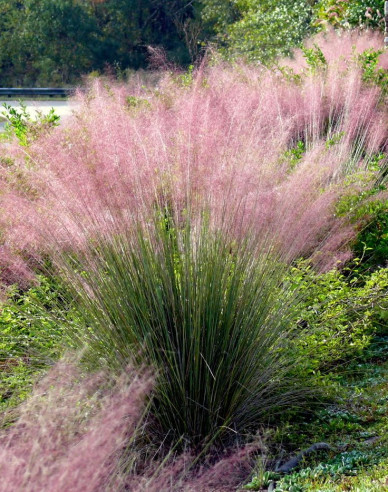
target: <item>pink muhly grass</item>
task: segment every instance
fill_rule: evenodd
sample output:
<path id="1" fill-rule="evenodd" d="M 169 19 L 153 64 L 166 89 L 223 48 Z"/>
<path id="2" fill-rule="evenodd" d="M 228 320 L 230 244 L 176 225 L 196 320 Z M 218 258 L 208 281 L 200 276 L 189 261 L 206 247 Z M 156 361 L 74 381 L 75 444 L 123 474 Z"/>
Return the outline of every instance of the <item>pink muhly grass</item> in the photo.
<path id="1" fill-rule="evenodd" d="M 227 456 L 219 456 L 210 464 L 197 465 L 198 457 L 189 452 L 158 458 L 165 451 L 155 449 L 147 452 L 141 438 L 144 421 L 144 404 L 153 387 L 153 378 L 146 372 L 138 374 L 131 369 L 115 381 L 107 382 L 107 374 L 82 375 L 73 363 L 61 361 L 57 364 L 37 386 L 32 395 L 18 409 L 18 420 L 0 433 L 0 470 L 1 474 L 0 491 L 27 492 L 100 492 L 107 490 L 139 492 L 145 490 L 152 492 L 166 492 L 174 490 L 191 491 L 200 490 L 204 492 L 234 490 L 250 477 L 254 463 L 254 454 L 258 449 L 257 445 L 251 444 L 237 451 L 229 450 Z M 130 463 L 138 465 L 131 468 Z"/>
<path id="2" fill-rule="evenodd" d="M 309 75 L 299 85 L 280 79 L 277 75 L 249 65 L 206 67 L 197 73 L 191 87 L 182 86 L 174 75 L 161 79 L 159 90 L 136 90 L 135 94 L 149 103 L 129 108 L 126 97 L 133 94 L 127 87 L 112 84 L 108 89 L 98 80 L 87 95 L 79 95 L 80 111 L 62 126 L 33 143 L 26 151 L 7 149 L 14 159 L 0 168 L 0 225 L 5 239 L 0 251 L 3 265 L 19 265 L 20 275 L 28 276 L 28 262 L 35 263 L 39 255 L 50 254 L 71 282 L 76 278 L 91 307 L 96 309 L 104 332 L 102 349 L 117 359 L 133 350 L 128 318 L 137 319 L 128 298 L 117 295 L 105 311 L 106 293 L 98 288 L 107 287 L 125 294 L 135 287 L 128 280 L 126 258 L 137 260 L 130 264 L 139 287 L 136 296 L 144 295 L 141 324 L 159 328 L 165 322 L 167 334 L 181 325 L 169 317 L 172 311 L 180 322 L 180 301 L 186 297 L 177 288 L 172 308 L 159 302 L 152 279 L 160 280 L 158 287 L 187 287 L 186 293 L 194 284 L 183 284 L 179 269 L 185 263 L 170 261 L 171 283 L 164 264 L 149 261 L 150 280 L 137 265 L 138 258 L 145 260 L 150 250 L 155 259 L 168 242 L 158 242 L 154 213 L 167 227 L 189 224 L 193 235 L 188 256 L 183 243 L 184 227 L 177 236 L 183 259 L 195 259 L 203 242 L 203 222 L 228 239 L 224 258 L 230 262 L 234 247 L 247 245 L 262 262 L 274 257 L 288 263 L 300 256 L 312 258 L 320 268 L 328 268 L 350 257 L 348 246 L 355 229 L 334 211 L 339 198 L 358 187 L 370 186 L 368 162 L 373 153 L 387 149 L 386 114 L 379 107 L 379 90 L 363 87 L 359 68 L 350 61 L 345 72 L 339 72 L 336 59 L 328 57 L 328 71 Z M 77 401 L 90 393 L 67 392 L 54 396 L 56 407 L 47 406 L 48 416 L 37 402 L 39 419 L 32 419 L 28 411 L 3 437 L 0 463 L 4 483 L 16 490 L 102 490 L 118 466 L 117 457 L 140 419 L 143 400 L 152 385 L 149 377 L 134 379 L 130 386 L 106 396 L 87 422 L 78 418 Z M 263 281 L 262 291 L 254 284 L 263 300 L 262 335 L 264 353 L 270 355 L 264 375 L 271 383 L 280 372 L 270 350 L 287 336 L 287 327 L 280 329 L 287 310 L 271 299 L 275 292 Z M 138 482 L 161 491 L 188 468 L 184 456 L 160 474 L 148 470 Z M 210 389 L 225 378 L 214 376 L 209 358 L 202 355 L 203 347 L 212 352 L 213 344 L 204 343 L 194 361 Z M 106 280 L 104 259 L 95 254 L 111 243 L 124 259 L 116 258 L 117 277 Z M 214 477 L 222 474 L 222 466 L 193 479 L 192 490 L 215 490 Z M 189 301 L 203 309 L 195 312 L 199 319 L 209 312 L 207 298 L 189 294 Z M 279 405 L 279 397 L 293 404 L 298 395 L 268 394 L 268 406 Z M 307 150 L 294 162 L 289 151 L 301 140 Z M 64 264 L 63 252 L 79 252 L 80 263 Z M 250 378 L 249 364 L 257 354 L 254 338 L 245 345 L 255 353 L 243 368 Z M 197 290 L 204 293 L 204 270 L 199 261 Z M 144 241 L 143 256 L 133 257 L 131 245 L 139 246 L 139 235 Z M 246 400 L 230 418 L 235 423 L 243 420 Z M 220 364 L 220 375 L 229 375 L 231 367 L 214 355 L 215 364 Z M 234 264 L 226 271 L 220 269 L 227 291 Z M 154 329 L 158 338 L 155 346 L 163 355 L 162 330 Z M 184 351 L 177 343 L 170 352 L 177 362 Z M 274 275 L 269 261 L 262 271 L 264 280 Z M 209 314 L 208 319 L 218 341 L 218 325 Z M 241 279 L 245 281 L 253 262 L 250 257 Z M 238 375 L 227 382 L 233 390 L 242 377 Z M 344 188 L 348 174 L 355 174 L 352 184 Z M 203 259 L 215 252 L 210 242 Z M 108 331 L 120 323 L 124 333 Z M 214 310 L 216 320 L 228 306 Z M 190 266 L 182 271 L 190 279 L 193 270 Z M 188 375 L 184 360 L 180 368 L 184 377 Z M 182 396 L 187 396 L 185 384 L 181 384 Z M 224 416 L 209 427 L 213 431 Z M 201 392 L 204 385 L 193 377 Z M 223 400 L 231 395 L 219 390 Z M 154 318 L 148 308 L 153 300 Z M 81 276 L 71 270 L 79 266 Z M 236 329 L 236 341 L 243 338 Z M 96 333 L 89 333 L 91 345 Z M 211 295 L 215 289 L 205 284 Z"/>
<path id="3" fill-rule="evenodd" d="M 19 150 L 14 157 L 14 165 L 2 167 L 1 225 L 6 231 L 6 252 L 27 251 L 32 254 L 65 248 L 82 249 L 95 233 L 110 236 L 115 231 L 131 229 L 138 222 L 146 224 L 157 203 L 160 208 L 167 207 L 177 215 L 190 211 L 193 219 L 206 210 L 214 227 L 225 227 L 237 238 L 248 232 L 257 239 L 258 249 L 274 249 L 288 261 L 298 256 L 310 256 L 322 248 L 321 265 L 328 267 L 348 254 L 347 244 L 352 235 L 350 228 L 341 241 L 331 241 L 343 226 L 344 220 L 335 216 L 334 207 L 340 196 L 348 191 L 340 187 L 346 173 L 365 171 L 370 156 L 387 148 L 387 116 L 379 107 L 378 89 L 364 87 L 359 69 L 351 59 L 351 42 L 362 48 L 375 45 L 375 38 L 367 34 L 340 39 L 332 33 L 322 48 L 328 57 L 328 71 L 307 76 L 299 85 L 278 79 L 277 75 L 251 66 L 201 68 L 190 87 L 180 86 L 175 75 L 163 78 L 157 91 L 136 89 L 135 94 L 148 101 L 148 105 L 131 108 L 127 106 L 128 87 L 113 85 L 107 89 L 98 80 L 86 96 L 79 95 L 80 111 L 60 128 L 36 142 L 22 156 Z M 292 169 L 285 153 L 300 140 L 305 142 L 306 152 Z M 346 62 L 334 55 L 338 45 L 348 57 Z M 346 66 L 346 71 L 338 68 L 339 61 Z M 334 138 L 334 144 L 329 148 L 327 141 Z M 302 65 L 298 57 L 295 65 Z"/>
<path id="4" fill-rule="evenodd" d="M 252 473 L 255 463 L 255 455 L 258 451 L 257 445 L 247 445 L 241 449 L 233 452 L 227 457 L 222 458 L 211 467 L 203 470 L 195 476 L 188 480 L 185 486 L 184 490 L 188 492 L 193 492 L 198 490 L 220 492 L 238 490 L 247 480 Z"/>
<path id="5" fill-rule="evenodd" d="M 175 456 L 161 464 L 156 462 L 141 475 L 135 475 L 128 478 L 127 487 L 133 492 L 140 492 L 145 490 L 149 492 L 166 492 L 176 490 L 184 492 L 193 492 L 197 491 L 208 492 L 222 492 L 239 490 L 252 474 L 255 464 L 255 458 L 261 448 L 256 444 L 249 444 L 239 449 L 233 449 L 225 450 L 225 453 L 212 458 L 212 464 L 196 464 L 198 457 L 185 453 Z"/>
<path id="6" fill-rule="evenodd" d="M 118 467 L 124 448 L 135 433 L 142 418 L 145 397 L 151 392 L 153 381 L 149 374 L 137 374 L 132 370 L 111 386 L 107 385 L 106 375 L 82 376 L 73 364 L 61 362 L 49 373 L 37 387 L 32 396 L 21 406 L 19 419 L 9 428 L 2 430 L 0 437 L 0 451 L 1 491 L 46 492 L 82 491 L 95 492 L 105 490 L 112 479 L 117 479 Z"/>
<path id="7" fill-rule="evenodd" d="M 306 47 L 311 48 L 315 45 L 318 45 L 329 65 L 338 68 L 342 71 L 346 69 L 354 60 L 356 56 L 368 50 L 372 49 L 376 51 L 381 50 L 382 46 L 382 33 L 374 31 L 361 31 L 356 29 L 354 30 L 347 30 L 337 31 L 331 30 L 323 32 L 312 38 L 305 43 Z M 301 51 L 297 50 L 294 54 L 294 60 L 285 59 L 284 63 L 290 66 L 298 72 L 307 68 L 307 63 Z M 388 53 L 383 53 L 380 59 L 380 66 L 387 69 L 388 57 Z"/>

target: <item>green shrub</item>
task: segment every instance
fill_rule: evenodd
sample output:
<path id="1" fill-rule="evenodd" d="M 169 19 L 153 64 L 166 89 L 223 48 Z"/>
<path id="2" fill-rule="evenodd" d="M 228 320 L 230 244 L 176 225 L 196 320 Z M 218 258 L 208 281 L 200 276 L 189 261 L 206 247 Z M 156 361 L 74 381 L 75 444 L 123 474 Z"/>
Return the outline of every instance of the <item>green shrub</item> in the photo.
<path id="1" fill-rule="evenodd" d="M 312 48 L 302 47 L 302 52 L 311 72 L 315 72 L 318 70 L 327 68 L 327 61 L 320 47 L 315 43 Z"/>
<path id="2" fill-rule="evenodd" d="M 383 49 L 379 50 L 375 50 L 372 48 L 366 50 L 358 56 L 358 60 L 360 65 L 363 72 L 363 81 L 370 85 L 371 84 L 376 85 L 381 88 L 383 96 L 388 93 L 388 72 L 386 69 L 379 67 L 379 60 L 380 56 L 384 53 Z"/>
<path id="3" fill-rule="evenodd" d="M 48 114 L 44 115 L 41 111 L 36 111 L 35 119 L 28 113 L 26 105 L 20 100 L 20 110 L 4 103 L 3 106 L 6 110 L 1 113 L 6 118 L 7 122 L 5 126 L 5 133 L 1 135 L 2 139 L 11 137 L 14 135 L 22 146 L 27 146 L 40 135 L 51 128 L 59 125 L 60 117 L 55 112 L 54 108 L 51 108 Z"/>
<path id="4" fill-rule="evenodd" d="M 300 289 L 303 294 L 303 300 L 299 307 L 297 323 L 303 335 L 297 338 L 294 348 L 303 362 L 297 369 L 307 374 L 314 374 L 318 376 L 333 369 L 336 365 L 351 361 L 357 357 L 361 357 L 379 326 L 381 310 L 387 309 L 388 304 L 386 299 L 388 290 L 388 268 L 380 268 L 370 275 L 356 275 L 354 271 L 352 276 L 348 276 L 346 271 L 332 270 L 324 274 L 318 274 L 303 263 L 293 269 L 291 277 L 295 287 Z"/>
<path id="5" fill-rule="evenodd" d="M 259 61 L 263 63 L 271 63 L 277 56 L 288 55 L 294 47 L 299 45 L 311 30 L 312 9 L 308 0 L 286 0 L 282 2 L 271 0 L 239 0 L 231 2 L 224 0 L 205 0 L 202 15 L 204 21 L 210 24 L 216 33 L 218 43 L 225 54 L 234 57 L 245 57 L 250 60 Z"/>
<path id="6" fill-rule="evenodd" d="M 384 10 L 384 0 L 353 0 L 349 1 L 339 0 L 320 0 L 315 7 L 316 24 L 327 23 L 336 27 L 358 27 L 379 28 L 383 29 L 384 22 L 383 18 Z"/>
<path id="7" fill-rule="evenodd" d="M 387 174 L 387 155 L 380 153 L 370 157 L 369 166 L 371 172 L 368 178 L 367 174 L 363 179 L 372 180 L 372 185 L 368 191 L 360 191 L 355 188 L 354 191 L 345 194 L 338 203 L 336 207 L 336 214 L 339 216 L 347 216 L 351 222 L 358 223 L 359 232 L 356 239 L 353 244 L 352 248 L 355 255 L 359 260 L 357 266 L 358 270 L 373 270 L 379 267 L 383 267 L 387 266 L 388 256 L 388 201 L 385 197 Z M 374 172 L 378 171 L 380 177 L 376 180 Z M 351 185 L 352 177 L 347 184 Z M 359 179 L 355 176 L 356 181 Z"/>
<path id="8" fill-rule="evenodd" d="M 130 109 L 150 109 L 151 105 L 147 99 L 133 96 L 127 96 L 126 99 L 126 106 Z"/>

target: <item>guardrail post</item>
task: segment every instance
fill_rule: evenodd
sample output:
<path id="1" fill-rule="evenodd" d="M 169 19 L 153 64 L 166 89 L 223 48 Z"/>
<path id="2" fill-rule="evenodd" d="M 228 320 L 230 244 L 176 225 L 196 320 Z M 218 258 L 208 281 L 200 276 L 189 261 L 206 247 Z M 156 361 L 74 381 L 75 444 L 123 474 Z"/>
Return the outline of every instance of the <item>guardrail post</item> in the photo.
<path id="1" fill-rule="evenodd" d="M 385 25 L 384 42 L 385 48 L 388 48 L 388 1 L 385 1 L 384 10 Z"/>

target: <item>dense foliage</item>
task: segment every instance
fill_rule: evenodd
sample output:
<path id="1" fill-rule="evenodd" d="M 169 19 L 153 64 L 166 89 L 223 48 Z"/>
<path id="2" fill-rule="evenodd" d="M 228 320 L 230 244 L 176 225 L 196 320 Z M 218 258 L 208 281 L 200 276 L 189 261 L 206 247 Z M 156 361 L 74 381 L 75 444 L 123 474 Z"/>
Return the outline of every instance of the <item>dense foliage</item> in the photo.
<path id="1" fill-rule="evenodd" d="M 148 46 L 163 48 L 169 60 L 179 65 L 187 65 L 199 59 L 208 45 L 215 47 L 228 58 L 241 57 L 267 64 L 272 63 L 277 55 L 288 55 L 294 47 L 300 45 L 305 37 L 324 27 L 331 26 L 342 28 L 362 27 L 383 29 L 383 0 L 358 0 L 354 1 L 330 0 L 285 0 L 281 2 L 273 0 L 200 0 L 191 1 L 175 0 L 166 2 L 162 0 L 150 0 L 139 2 L 132 0 L 55 0 L 0 0 L 0 82 L 1 86 L 56 85 L 74 84 L 81 81 L 81 76 L 89 73 L 104 72 L 122 77 L 128 73 L 127 69 L 145 68 L 148 63 Z"/>
<path id="2" fill-rule="evenodd" d="M 316 12 L 316 25 L 322 25 L 329 24 L 338 27 L 355 27 L 359 26 L 365 28 L 382 28 L 384 24 L 384 1 L 380 0 L 319 0 L 315 6 Z"/>
<path id="3" fill-rule="evenodd" d="M 65 318 L 70 321 L 70 310 L 61 297 L 61 289 L 57 281 L 44 276 L 40 275 L 37 278 L 37 284 L 24 292 L 15 286 L 8 291 L 6 298 L 2 303 L 0 318 L 0 356 L 1 364 L 0 409 L 11 407 L 29 393 L 36 374 L 53 364 L 62 352 L 61 344 L 63 337 L 61 326 Z"/>
<path id="4" fill-rule="evenodd" d="M 312 9 L 309 0 L 288 0 L 280 2 L 275 0 L 237 1 L 214 0 L 204 2 L 205 6 L 202 12 L 205 22 L 210 23 L 222 50 L 229 55 L 242 57 L 267 63 L 277 56 L 289 54 L 291 49 L 299 44 L 311 31 Z"/>
<path id="5" fill-rule="evenodd" d="M 169 2 L 154 0 L 138 2 L 131 0 L 83 1 L 75 0 L 35 0 L 15 1 L 1 0 L 0 5 L 0 77 L 1 85 L 27 86 L 32 85 L 62 85 L 79 80 L 80 76 L 94 70 L 103 71 L 107 64 L 114 70 L 128 67 L 137 68 L 146 64 L 148 45 L 162 45 L 170 57 L 183 64 L 189 60 L 188 48 L 185 44 L 183 30 L 188 28 L 187 20 L 193 17 L 193 9 L 181 0 Z"/>

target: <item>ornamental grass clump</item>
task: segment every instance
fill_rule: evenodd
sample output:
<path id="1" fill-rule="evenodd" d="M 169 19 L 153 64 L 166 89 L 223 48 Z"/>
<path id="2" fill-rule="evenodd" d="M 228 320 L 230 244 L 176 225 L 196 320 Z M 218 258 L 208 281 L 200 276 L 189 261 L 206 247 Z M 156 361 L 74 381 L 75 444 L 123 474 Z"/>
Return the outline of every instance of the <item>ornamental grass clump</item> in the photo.
<path id="1" fill-rule="evenodd" d="M 235 438 L 259 424 L 270 412 L 275 413 L 285 406 L 299 403 L 303 390 L 295 379 L 290 381 L 287 375 L 297 363 L 286 350 L 294 333 L 289 319 L 295 299 L 281 286 L 285 267 L 268 254 L 258 251 L 248 239 L 232 242 L 225 231 L 212 231 L 206 223 L 193 225 L 186 223 L 177 226 L 163 215 L 150 226 L 113 237 L 108 241 L 103 237 L 94 241 L 94 250 L 70 259 L 63 267 L 79 304 L 85 328 L 74 334 L 86 346 L 84 360 L 93 367 L 102 363 L 122 371 L 129 358 L 136 356 L 139 364 L 146 363 L 157 370 L 156 392 L 153 405 L 156 432 L 174 441 L 184 438 L 191 444 L 202 444 L 207 441 Z"/>
<path id="2" fill-rule="evenodd" d="M 374 158 L 387 150 L 386 114 L 377 88 L 363 86 L 361 69 L 351 61 L 339 74 L 329 66 L 290 79 L 256 67 L 242 65 L 203 67 L 183 81 L 177 74 L 164 76 L 158 89 L 131 88 L 97 81 L 86 95 L 79 95 L 80 110 L 61 127 L 38 139 L 27 148 L 6 148 L 11 158 L 2 161 L 0 203 L 2 210 L 3 252 L 25 260 L 26 267 L 49 255 L 77 302 L 83 322 L 71 337 L 84 347 L 84 360 L 92 367 L 102 364 L 120 372 L 130 360 L 155 367 L 156 382 L 152 405 L 156 434 L 181 442 L 205 445 L 245 434 L 283 406 L 304 403 L 303 391 L 291 368 L 297 362 L 287 349 L 295 333 L 293 312 L 299 297 L 284 281 L 284 273 L 296 257 L 310 258 L 318 269 L 327 269 L 350 258 L 349 242 L 356 234 L 356 225 L 348 222 L 346 213 L 335 213 L 339 199 L 357 189 L 370 191 L 384 176 L 385 156 L 373 167 Z M 147 104 L 128 104 L 128 96 L 148 100 Z"/>

